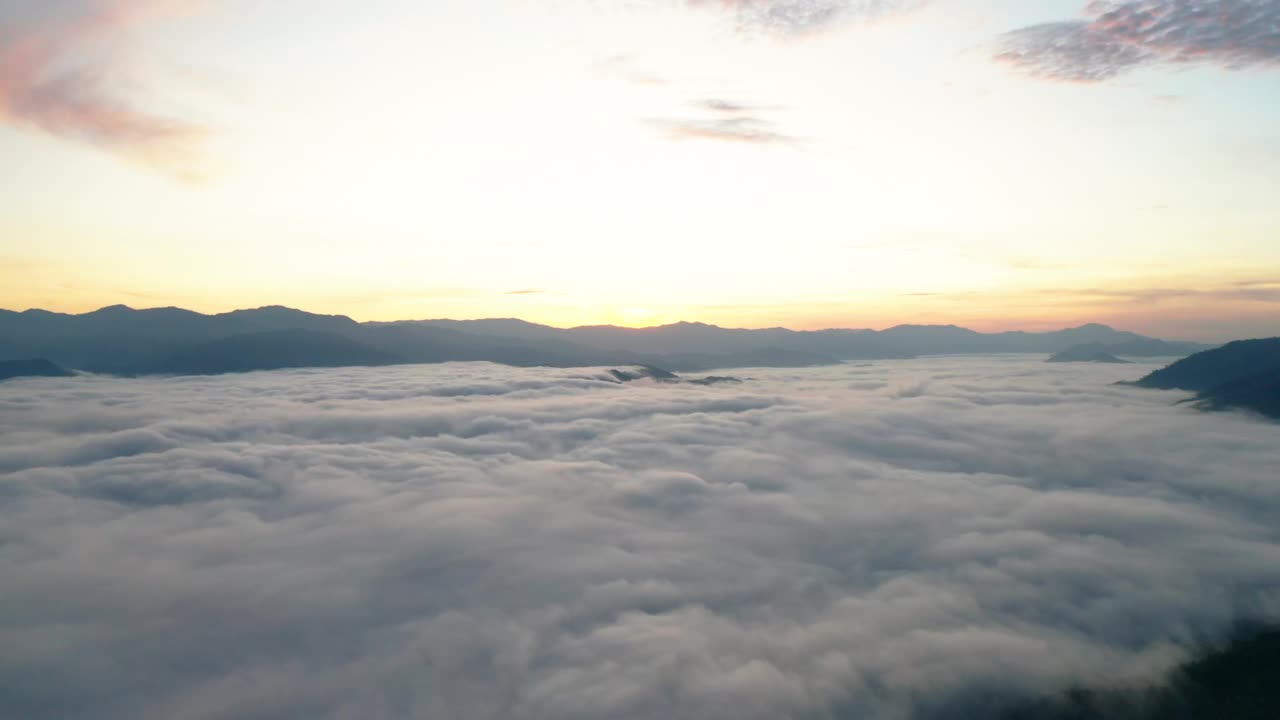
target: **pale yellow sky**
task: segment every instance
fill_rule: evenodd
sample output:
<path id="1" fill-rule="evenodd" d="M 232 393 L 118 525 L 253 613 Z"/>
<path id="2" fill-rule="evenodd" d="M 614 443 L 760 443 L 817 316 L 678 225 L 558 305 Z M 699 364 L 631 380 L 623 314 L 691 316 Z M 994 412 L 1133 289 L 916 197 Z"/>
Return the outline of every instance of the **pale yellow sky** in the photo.
<path id="1" fill-rule="evenodd" d="M 716 4 L 484 1 L 479 2 L 255 3 L 238 0 L 177 15 L 153 13 L 158 0 L 111 0 L 133 14 L 76 31 L 39 16 L 0 40 L 12 59 L 17 36 L 70 45 L 55 61 L 107 63 L 113 80 L 88 89 L 112 100 L 114 126 L 72 127 L 15 103 L 24 87 L 0 76 L 0 123 L 0 164 L 21 171 L 0 177 L 0 307 L 82 311 L 109 304 L 174 305 L 209 311 L 276 303 L 367 319 L 512 316 L 559 325 L 593 323 L 650 324 L 685 319 L 743 326 L 884 326 L 902 322 L 954 322 L 988 330 L 1101 321 L 1172 336 L 1209 338 L 1280 332 L 1280 135 L 1280 75 L 1268 63 L 1235 72 L 1216 65 L 1142 67 L 1096 83 L 1040 78 L 993 58 L 1002 34 L 1034 22 L 1080 17 L 1080 3 L 942 2 L 873 23 L 854 18 L 801 32 L 758 26 Z M 146 143 L 120 133 L 119 106 L 182 123 Z"/>

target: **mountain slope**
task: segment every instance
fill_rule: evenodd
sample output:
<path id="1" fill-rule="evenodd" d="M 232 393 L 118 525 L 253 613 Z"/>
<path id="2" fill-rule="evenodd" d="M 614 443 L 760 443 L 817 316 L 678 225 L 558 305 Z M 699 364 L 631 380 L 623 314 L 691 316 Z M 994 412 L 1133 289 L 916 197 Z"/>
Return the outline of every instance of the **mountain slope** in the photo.
<path id="1" fill-rule="evenodd" d="M 485 361 L 517 366 L 545 366 L 560 367 L 591 366 L 624 363 L 634 358 L 622 353 L 611 353 L 552 339 L 522 339 L 503 336 L 465 333 L 451 328 L 407 323 L 371 323 L 349 332 L 350 337 L 403 358 L 408 362 L 423 363 L 454 361 Z"/>
<path id="2" fill-rule="evenodd" d="M 1148 388 L 1189 390 L 1197 393 L 1195 406 L 1208 410 L 1236 408 L 1248 409 L 1270 417 L 1280 418 L 1280 338 L 1234 341 L 1220 348 L 1193 355 L 1147 375 L 1133 384 Z"/>
<path id="3" fill-rule="evenodd" d="M 1197 397 L 1197 407 L 1208 410 L 1217 410 L 1242 407 L 1269 417 L 1280 419 L 1280 369 L 1274 369 L 1229 382 L 1200 392 Z"/>
<path id="4" fill-rule="evenodd" d="M 170 356 L 146 368 L 148 372 L 171 374 L 212 374 L 309 367 L 329 367 L 392 364 L 403 361 L 396 356 L 337 334 L 303 329 L 291 329 L 238 335 L 200 344 Z"/>
<path id="5" fill-rule="evenodd" d="M 1109 352 L 1109 346 L 1098 343 L 1088 343 L 1067 348 L 1051 356 L 1047 361 L 1051 363 L 1082 362 L 1105 363 L 1128 363 Z"/>
<path id="6" fill-rule="evenodd" d="M 1151 388 L 1203 391 L 1252 376 L 1280 369 L 1280 338 L 1235 341 L 1216 349 L 1195 354 L 1149 374 L 1136 382 L 1139 386 Z"/>
<path id="7" fill-rule="evenodd" d="M 0 361 L 0 380 L 23 377 L 69 377 L 75 374 L 43 358 Z"/>

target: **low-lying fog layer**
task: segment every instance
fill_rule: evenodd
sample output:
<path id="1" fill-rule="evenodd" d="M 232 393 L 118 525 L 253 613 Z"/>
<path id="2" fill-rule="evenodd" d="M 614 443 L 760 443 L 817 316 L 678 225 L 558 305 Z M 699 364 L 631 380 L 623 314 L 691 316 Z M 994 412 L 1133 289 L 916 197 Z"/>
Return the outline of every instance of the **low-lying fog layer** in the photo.
<path id="1" fill-rule="evenodd" d="M 1041 358 L 945 358 L 804 370 L 750 370 L 743 385 L 613 384 L 603 372 L 461 364 L 261 373 L 213 378 L 20 380 L 0 385 L 0 696 L 13 718 L 440 718 L 970 718 L 978 704 L 1086 685 L 1150 681 L 1240 618 L 1280 618 L 1280 426 L 1239 414 L 1205 414 L 1173 404 L 1184 395 L 1111 385 L 1143 374 L 1155 365 L 1046 365 Z"/>

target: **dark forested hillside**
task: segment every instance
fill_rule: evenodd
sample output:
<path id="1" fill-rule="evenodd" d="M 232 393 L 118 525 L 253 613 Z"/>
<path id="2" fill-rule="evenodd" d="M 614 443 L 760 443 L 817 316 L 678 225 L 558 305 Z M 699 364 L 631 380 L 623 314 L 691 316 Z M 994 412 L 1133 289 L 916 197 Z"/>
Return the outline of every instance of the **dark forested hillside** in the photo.
<path id="1" fill-rule="evenodd" d="M 1280 338 L 1234 341 L 1219 348 L 1195 354 L 1149 374 L 1135 383 L 1143 387 L 1163 389 L 1180 389 L 1196 392 L 1199 408 L 1215 410 L 1233 408 L 1245 408 L 1272 417 L 1280 417 Z"/>

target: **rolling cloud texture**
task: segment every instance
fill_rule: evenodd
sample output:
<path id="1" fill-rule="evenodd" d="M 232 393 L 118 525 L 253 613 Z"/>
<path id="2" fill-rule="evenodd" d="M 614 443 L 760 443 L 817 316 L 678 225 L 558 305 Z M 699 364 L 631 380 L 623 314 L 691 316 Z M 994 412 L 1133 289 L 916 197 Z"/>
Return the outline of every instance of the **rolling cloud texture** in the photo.
<path id="1" fill-rule="evenodd" d="M 1001 703 L 1081 685 L 1150 681 L 1240 619 L 1276 619 L 1280 612 L 1280 494 L 1274 426 L 1242 414 L 1206 414 L 1173 404 L 1186 394 L 1114 386 L 1146 373 L 1147 366 L 1046 366 L 1039 357 L 929 359 L 802 370 L 752 370 L 742 385 L 615 384 L 604 372 L 458 364 L 317 370 L 138 380 L 91 377 L 14 380 L 0 386 L 0 693 L 20 717 L 175 718 L 972 718 Z"/>

